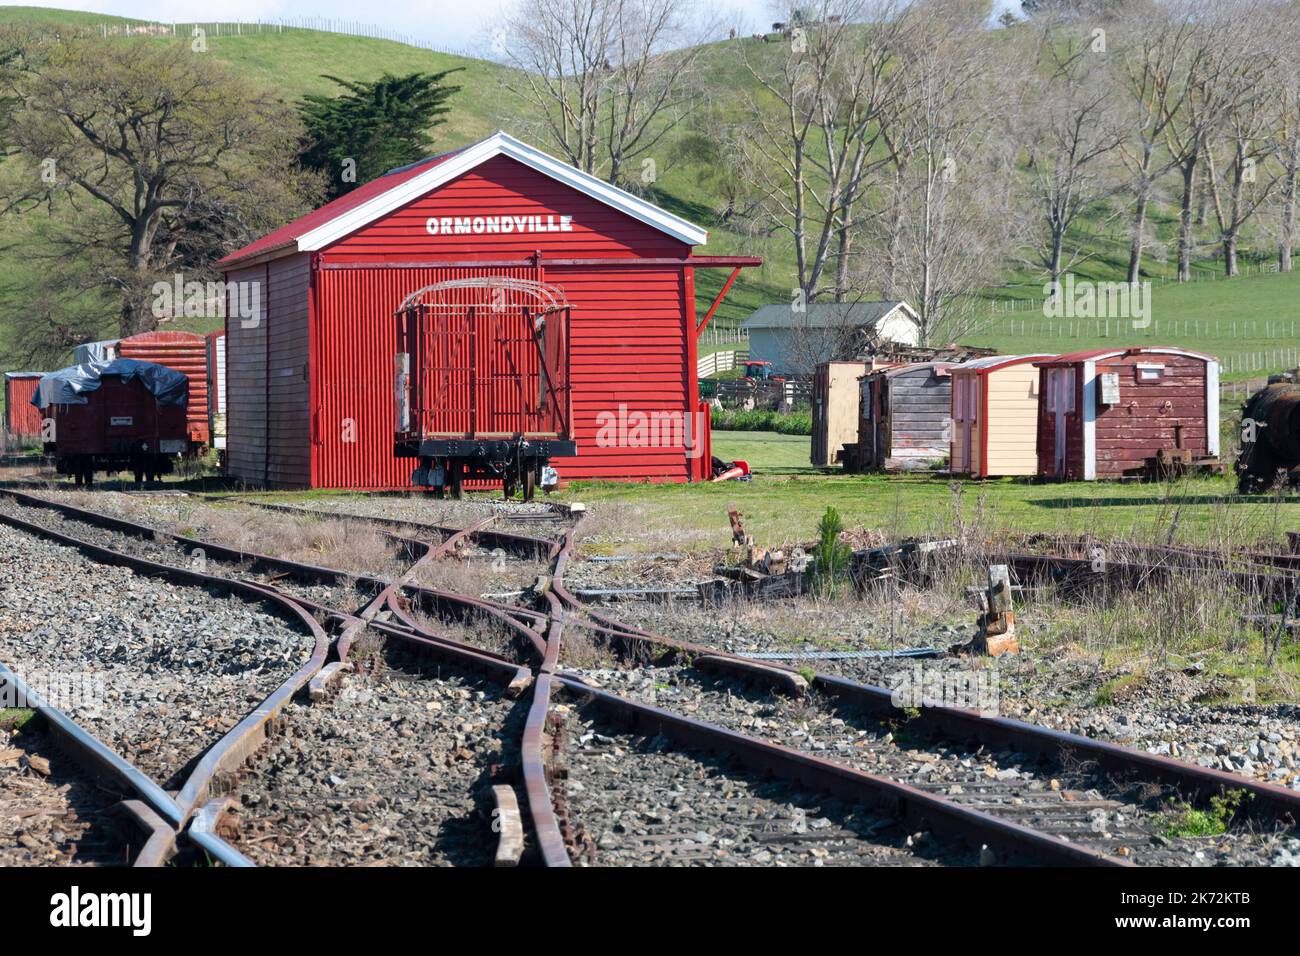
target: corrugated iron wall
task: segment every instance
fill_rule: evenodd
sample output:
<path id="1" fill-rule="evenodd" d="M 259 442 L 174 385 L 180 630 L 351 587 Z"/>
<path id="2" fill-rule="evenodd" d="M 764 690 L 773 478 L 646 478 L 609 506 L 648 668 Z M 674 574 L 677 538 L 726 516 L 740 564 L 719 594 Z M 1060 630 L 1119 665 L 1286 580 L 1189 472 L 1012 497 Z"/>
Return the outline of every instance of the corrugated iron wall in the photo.
<path id="1" fill-rule="evenodd" d="M 123 339 L 118 344 L 118 357 L 156 363 L 184 373 L 189 380 L 189 397 L 187 417 L 190 440 L 207 444 L 210 440 L 208 400 L 207 344 L 204 336 L 196 333 L 173 331 L 154 331 L 140 334 Z"/>
<path id="2" fill-rule="evenodd" d="M 17 437 L 37 437 L 41 435 L 42 412 L 30 403 L 40 379 L 39 375 L 29 376 L 6 376 L 4 385 L 5 391 L 5 429 L 11 435 Z"/>
<path id="3" fill-rule="evenodd" d="M 687 481 L 696 465 L 686 455 L 682 438 L 701 429 L 695 396 L 688 395 L 681 267 L 569 267 L 545 268 L 540 273 L 533 266 L 319 270 L 317 274 L 317 298 L 313 342 L 313 400 L 312 485 L 320 487 L 380 488 L 407 487 L 414 462 L 394 458 L 393 447 L 396 428 L 393 363 L 398 348 L 396 309 L 408 293 L 436 282 L 487 275 L 540 279 L 562 288 L 573 308 L 570 335 L 573 436 L 579 443 L 578 457 L 556 461 L 564 477 Z M 517 383 L 502 377 L 495 386 L 508 391 L 517 389 Z"/>
<path id="4" fill-rule="evenodd" d="M 317 272 L 312 343 L 312 411 L 311 476 L 313 486 L 343 488 L 408 488 L 415 461 L 394 457 L 396 419 L 394 385 L 394 358 L 398 350 L 396 310 L 408 294 L 433 283 L 488 274 L 535 280 L 538 272 L 530 263 L 514 267 L 490 268 L 431 268 L 338 270 L 322 269 Z"/>
<path id="5" fill-rule="evenodd" d="M 691 464 L 683 446 L 685 431 L 697 424 L 686 417 L 697 410 L 697 396 L 690 395 L 682 272 L 681 267 L 619 267 L 615 259 L 604 267 L 544 267 L 546 281 L 562 287 L 573 307 L 571 330 L 571 377 L 574 417 L 574 438 L 578 441 L 579 456 L 557 462 L 566 477 L 674 481 L 689 480 Z"/>

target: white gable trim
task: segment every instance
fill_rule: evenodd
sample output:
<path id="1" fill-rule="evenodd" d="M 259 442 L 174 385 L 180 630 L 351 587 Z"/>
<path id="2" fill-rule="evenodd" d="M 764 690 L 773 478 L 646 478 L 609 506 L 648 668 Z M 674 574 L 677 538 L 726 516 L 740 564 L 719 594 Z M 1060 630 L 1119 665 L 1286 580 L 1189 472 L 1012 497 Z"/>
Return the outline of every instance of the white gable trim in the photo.
<path id="1" fill-rule="evenodd" d="M 1084 480 L 1096 480 L 1096 361 L 1085 361 L 1083 365 L 1082 383 L 1083 395 L 1083 428 Z"/>
<path id="2" fill-rule="evenodd" d="M 919 327 L 919 316 L 913 308 L 905 301 L 899 301 L 894 308 L 881 317 L 880 321 L 900 311 L 904 312 L 907 318 Z"/>
<path id="3" fill-rule="evenodd" d="M 376 196 L 355 208 L 306 233 L 297 240 L 298 251 L 318 251 L 497 156 L 504 155 L 690 245 L 704 245 L 707 241 L 707 230 L 697 226 L 519 141 L 503 132 L 498 133 L 452 156 L 426 171 Z"/>
<path id="4" fill-rule="evenodd" d="M 1220 392 L 1219 377 L 1220 367 L 1217 361 L 1211 360 L 1206 365 L 1207 451 L 1209 455 L 1217 457 L 1220 451 Z"/>

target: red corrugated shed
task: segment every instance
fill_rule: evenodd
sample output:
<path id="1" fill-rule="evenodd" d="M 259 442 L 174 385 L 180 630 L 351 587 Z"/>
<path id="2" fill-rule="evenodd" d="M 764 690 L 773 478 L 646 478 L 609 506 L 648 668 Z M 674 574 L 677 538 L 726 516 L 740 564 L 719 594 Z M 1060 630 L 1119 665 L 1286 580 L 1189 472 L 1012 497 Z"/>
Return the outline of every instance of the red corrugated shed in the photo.
<path id="1" fill-rule="evenodd" d="M 118 344 L 118 357 L 154 362 L 184 373 L 189 380 L 189 396 L 187 416 L 190 440 L 197 443 L 208 444 L 210 439 L 210 428 L 208 408 L 208 393 L 209 383 L 207 342 L 205 336 L 195 333 L 176 331 L 155 331 L 124 338 Z"/>
<path id="2" fill-rule="evenodd" d="M 42 373 L 32 372 L 6 372 L 5 377 L 5 430 L 13 437 L 37 437 L 41 435 L 42 412 L 29 402 L 35 392 Z"/>
<path id="3" fill-rule="evenodd" d="M 697 319 L 694 300 L 694 268 L 758 264 L 754 259 L 721 260 L 692 256 L 692 246 L 705 242 L 705 231 L 501 133 L 482 142 L 380 178 L 222 260 L 228 282 L 260 282 L 262 313 L 252 320 L 227 319 L 228 466 L 233 477 L 274 486 L 373 488 L 409 487 L 413 461 L 395 458 L 394 358 L 397 348 L 395 311 L 407 294 L 438 281 L 489 276 L 527 278 L 561 287 L 571 307 L 570 371 L 577 458 L 555 462 L 564 477 L 683 481 L 709 474 L 696 449 L 708 419 L 699 412 L 696 376 Z"/>
<path id="4" fill-rule="evenodd" d="M 1219 363 L 1215 357 L 1178 348 L 1143 347 L 1091 350 L 1069 353 L 1038 363 L 1040 374 L 1037 448 L 1039 475 L 1080 480 L 1114 477 L 1137 472 L 1161 450 L 1189 450 L 1195 458 L 1219 455 Z"/>

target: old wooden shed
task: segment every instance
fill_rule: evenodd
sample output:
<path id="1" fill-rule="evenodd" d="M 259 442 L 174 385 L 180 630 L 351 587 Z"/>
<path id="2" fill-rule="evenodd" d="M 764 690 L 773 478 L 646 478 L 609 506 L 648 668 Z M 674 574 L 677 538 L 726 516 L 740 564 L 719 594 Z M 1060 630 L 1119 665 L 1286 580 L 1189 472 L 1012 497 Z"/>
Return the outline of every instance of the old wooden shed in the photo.
<path id="1" fill-rule="evenodd" d="M 1051 358 L 1050 353 L 1013 356 L 994 356 L 965 362 L 952 368 L 952 433 L 950 471 L 981 478 L 987 477 L 1037 474 L 1037 448 L 1038 398 L 1040 371 L 1034 363 Z"/>
<path id="2" fill-rule="evenodd" d="M 1219 453 L 1219 362 L 1212 356 L 1171 347 L 1142 347 L 1081 351 L 1038 362 L 1041 374 L 1037 430 L 1038 474 L 1076 480 L 1118 477 L 1143 472 L 1162 451 L 1196 459 L 1216 457 Z"/>

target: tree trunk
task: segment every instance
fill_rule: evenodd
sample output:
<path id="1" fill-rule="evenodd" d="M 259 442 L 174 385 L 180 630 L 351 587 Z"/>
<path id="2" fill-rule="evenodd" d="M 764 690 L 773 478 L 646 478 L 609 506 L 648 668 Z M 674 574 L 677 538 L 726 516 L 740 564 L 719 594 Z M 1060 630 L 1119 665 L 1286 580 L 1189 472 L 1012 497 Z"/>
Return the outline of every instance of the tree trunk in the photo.
<path id="1" fill-rule="evenodd" d="M 1292 257 L 1294 237 L 1297 182 L 1297 168 L 1300 157 L 1300 141 L 1293 145 L 1287 168 L 1283 193 L 1283 203 L 1279 249 L 1279 269 L 1282 273 L 1292 271 Z"/>
<path id="2" fill-rule="evenodd" d="M 1132 232 L 1129 260 L 1127 274 L 1129 284 L 1137 283 L 1140 279 L 1141 264 L 1144 248 L 1144 233 L 1148 202 L 1148 186 L 1145 181 L 1145 173 L 1144 180 L 1139 191 L 1133 217 Z"/>
<path id="3" fill-rule="evenodd" d="M 848 272 L 852 241 L 852 226 L 853 222 L 852 209 L 845 211 L 837 236 L 837 257 L 835 277 L 835 289 L 834 296 L 836 302 L 844 302 L 848 289 Z"/>
<path id="4" fill-rule="evenodd" d="M 1200 150 L 1193 150 L 1190 156 L 1184 160 L 1182 167 L 1183 191 L 1180 212 L 1178 263 L 1178 281 L 1183 282 L 1190 281 L 1190 265 L 1193 243 L 1195 188 L 1195 176 L 1197 169 L 1197 157 Z"/>
<path id="5" fill-rule="evenodd" d="M 1238 275 L 1237 254 L 1238 241 L 1235 230 L 1223 237 L 1222 248 L 1224 258 L 1225 276 L 1230 277 Z"/>

